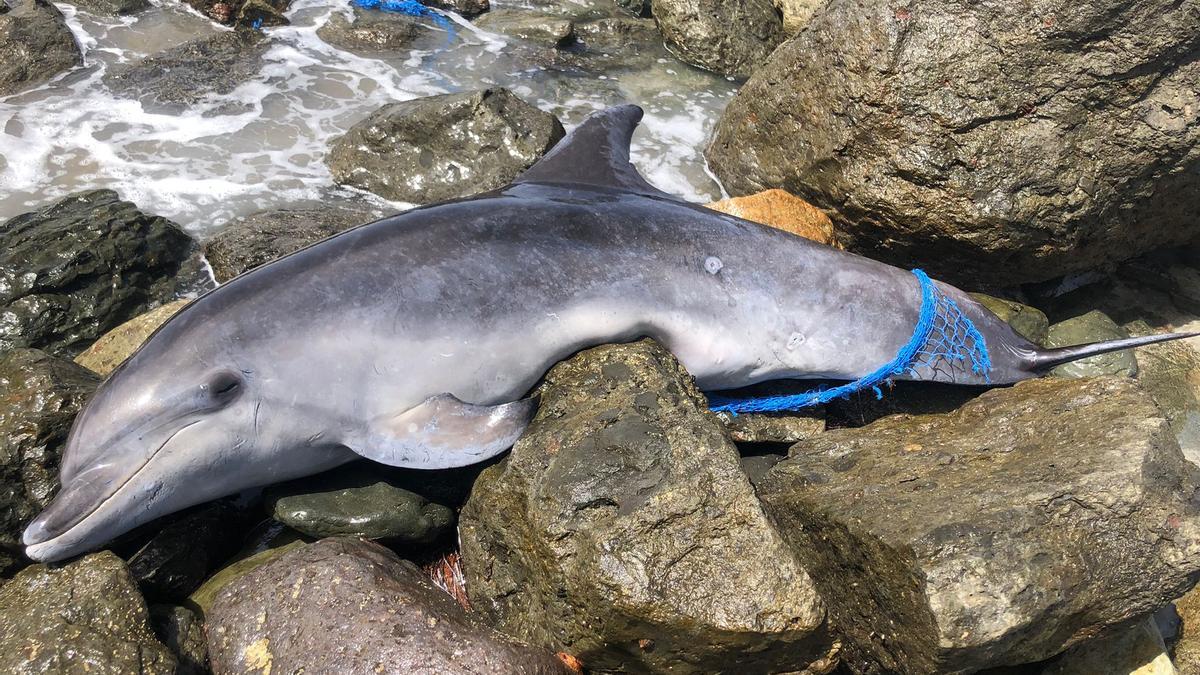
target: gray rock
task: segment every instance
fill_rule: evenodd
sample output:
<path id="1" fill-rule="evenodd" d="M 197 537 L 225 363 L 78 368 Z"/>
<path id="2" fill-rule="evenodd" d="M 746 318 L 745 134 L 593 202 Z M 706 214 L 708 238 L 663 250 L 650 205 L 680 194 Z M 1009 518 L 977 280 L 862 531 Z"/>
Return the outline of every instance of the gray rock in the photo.
<path id="1" fill-rule="evenodd" d="M 400 13 L 367 10 L 353 6 L 353 21 L 349 21 L 341 12 L 334 12 L 326 23 L 316 32 L 322 40 L 341 49 L 367 55 L 396 52 L 410 49 L 421 36 L 432 32 L 428 24 L 420 19 Z"/>
<path id="2" fill-rule="evenodd" d="M 1200 86 L 1200 15 L 1193 4 L 1164 0 L 1099 0 L 1084 9 L 1069 0 L 1045 0 L 1035 5 L 937 0 L 902 6 L 887 0 L 834 0 L 812 18 L 805 30 L 780 48 L 728 105 L 706 154 L 713 170 L 733 195 L 783 187 L 830 211 L 851 248 L 906 267 L 917 261 L 935 276 L 963 283 L 991 282 L 999 286 L 1055 278 L 1196 237 L 1200 230 L 1200 109 L 1193 94 Z"/>
<path id="3" fill-rule="evenodd" d="M 490 0 L 426 0 L 423 4 L 432 7 L 448 10 L 459 13 L 465 17 L 470 18 L 486 12 L 490 9 Z"/>
<path id="4" fill-rule="evenodd" d="M 685 62 L 720 74 L 742 78 L 750 76 L 785 38 L 782 18 L 770 0 L 653 0 L 652 12 L 669 50 Z"/>
<path id="5" fill-rule="evenodd" d="M 0 671 L 7 673 L 87 673 L 91 675 L 172 675 L 175 671 L 176 661 L 168 649 L 156 640 L 149 626 L 147 608 L 125 566 L 115 555 L 107 551 L 88 556 L 62 567 L 34 566 L 27 568 L 0 588 Z"/>
<path id="6" fill-rule="evenodd" d="M 540 14 L 518 9 L 498 9 L 488 12 L 474 21 L 475 25 L 485 30 L 498 33 L 525 40 L 544 44 L 554 47 L 562 46 L 574 40 L 574 26 L 570 20 L 551 15 Z"/>
<path id="7" fill-rule="evenodd" d="M 552 114 L 538 110 L 502 87 L 483 90 L 434 96 L 386 105 L 359 123 L 333 143 L 327 162 L 336 181 L 370 191 L 386 198 L 422 204 L 471 195 L 504 186 L 548 151 L 565 134 L 562 126 Z"/>
<path id="8" fill-rule="evenodd" d="M 82 54 L 58 9 L 45 0 L 19 0 L 0 14 L 0 98 L 34 87 L 48 81 L 60 73 L 82 64 Z"/>
<path id="9" fill-rule="evenodd" d="M 1102 312 L 1094 310 L 1086 314 L 1063 321 L 1050 326 L 1045 343 L 1046 347 L 1062 347 L 1104 340 L 1119 339 L 1129 337 L 1128 333 Z M 1053 375 L 1061 377 L 1094 377 L 1104 375 L 1119 375 L 1136 376 L 1138 371 L 1138 362 L 1132 349 L 1091 357 L 1059 366 L 1050 371 Z"/>
<path id="10" fill-rule="evenodd" d="M 806 573 L 769 523 L 741 467 L 737 452 L 686 372 L 666 350 L 650 341 L 590 349 L 554 367 L 546 377 L 538 415 L 506 461 L 482 472 L 460 519 L 461 552 L 471 604 L 502 631 L 532 643 L 573 654 L 594 671 L 694 673 L 736 671 L 758 673 L 804 669 L 823 672 L 834 665 L 822 605 Z"/>
<path id="11" fill-rule="evenodd" d="M 318 538 L 342 535 L 360 536 L 370 539 L 384 539 L 393 545 L 411 546 L 431 543 L 453 531 L 455 515 L 452 509 L 442 504 L 432 502 L 424 496 L 399 486 L 387 469 L 372 463 L 356 463 L 346 467 L 272 488 L 266 495 L 267 504 L 276 520 L 304 534 Z"/>
<path id="12" fill-rule="evenodd" d="M 630 13 L 639 17 L 647 17 L 651 15 L 652 4 L 651 0 L 614 0 L 618 6 Z"/>
<path id="13" fill-rule="evenodd" d="M 970 293 L 971 297 L 1011 326 L 1016 332 L 1035 344 L 1042 345 L 1046 340 L 1049 329 L 1049 322 L 1047 316 L 1036 308 L 1014 301 L 995 297 L 979 293 Z"/>
<path id="14" fill-rule="evenodd" d="M 231 561 L 210 577 L 194 592 L 190 595 L 185 605 L 201 617 L 205 617 L 210 610 L 215 599 L 226 586 L 241 577 L 290 551 L 302 547 L 307 540 L 301 534 L 272 521 L 267 521 L 251 535 L 249 542 Z"/>
<path id="15" fill-rule="evenodd" d="M 293 252 L 352 227 L 372 221 L 379 214 L 365 209 L 335 208 L 317 208 L 272 210 L 255 213 L 230 223 L 205 244 L 204 252 L 217 281 L 222 283 L 244 272 Z"/>
<path id="16" fill-rule="evenodd" d="M 781 15 L 785 32 L 789 37 L 794 35 L 804 28 L 815 15 L 828 4 L 829 0 L 772 0 Z"/>
<path id="17" fill-rule="evenodd" d="M 234 499 L 225 499 L 197 507 L 163 527 L 128 560 L 130 571 L 144 594 L 155 601 L 182 601 L 199 588 L 208 576 L 237 552 L 247 531 L 253 524 L 253 517 L 247 505 Z"/>
<path id="18" fill-rule="evenodd" d="M 131 15 L 146 10 L 152 6 L 149 0 L 74 0 L 73 4 L 79 9 L 98 16 L 114 16 Z"/>
<path id="19" fill-rule="evenodd" d="M 1048 378 L 990 391 L 952 414 L 927 416 L 893 416 L 863 428 L 831 431 L 792 447 L 790 458 L 776 465 L 757 485 L 763 504 L 821 589 L 834 628 L 846 639 L 844 657 L 853 672 L 963 673 L 1042 660 L 1121 623 L 1147 615 L 1191 586 L 1200 565 L 1200 522 L 1195 501 L 1194 468 L 1184 460 L 1162 414 L 1131 378 L 1076 380 Z"/>
<path id="20" fill-rule="evenodd" d="M 641 45 L 661 45 L 661 37 L 652 21 L 627 17 L 602 18 L 575 24 L 575 33 L 588 49 L 627 49 Z"/>
<path id="21" fill-rule="evenodd" d="M 1185 457 L 1200 466 L 1200 353 L 1183 341 L 1174 341 L 1139 348 L 1137 356 L 1139 382 L 1153 397 L 1167 419 Z M 1139 336 L 1161 332 L 1153 329 L 1143 321 L 1136 321 L 1124 327 L 1129 334 Z"/>
<path id="22" fill-rule="evenodd" d="M 182 606 L 166 605 L 152 605 L 149 609 L 151 623 L 156 636 L 175 656 L 178 663 L 174 675 L 208 675 L 210 671 L 207 662 L 207 649 L 202 620 L 194 613 Z"/>
<path id="23" fill-rule="evenodd" d="M 21 534 L 24 528 L 50 500 L 59 488 L 58 471 L 61 450 L 77 412 L 98 385 L 100 378 L 76 364 L 33 349 L 16 349 L 5 352 L 0 350 L 0 574 L 6 575 L 28 562 L 22 553 Z"/>
<path id="24" fill-rule="evenodd" d="M 59 355 L 75 355 L 114 327 L 158 305 L 174 300 L 177 288 L 196 283 L 184 273 L 197 248 L 196 243 L 175 224 L 164 218 L 144 213 L 112 191 L 99 190 L 74 194 L 38 211 L 19 215 L 0 225 L 0 350 L 31 346 Z"/>
<path id="25" fill-rule="evenodd" d="M 571 673 L 552 653 L 514 644 L 465 613 L 446 593 L 436 588 L 421 570 L 375 543 L 341 538 L 320 541 L 290 552 L 229 584 L 216 600 L 208 616 L 209 653 L 215 672 L 256 672 L 367 673 L 383 671 L 401 673 L 550 675 Z"/>
<path id="26" fill-rule="evenodd" d="M 290 0 L 185 0 L 192 8 L 216 22 L 226 25 L 258 29 L 263 26 L 277 26 L 289 24 L 284 14 L 290 6 Z"/>
<path id="27" fill-rule="evenodd" d="M 261 32 L 249 30 L 236 30 L 219 32 L 149 56 L 138 62 L 117 70 L 106 77 L 106 82 L 116 94 L 137 99 L 154 107 L 170 108 L 195 104 L 214 94 L 221 95 L 230 93 L 238 86 L 256 76 L 262 68 L 262 58 L 268 48 L 268 41 Z"/>
<path id="28" fill-rule="evenodd" d="M 1078 645 L 1070 649 L 1042 670 L 1038 675 L 1179 675 L 1172 663 L 1163 638 L 1153 618 L 1147 617 L 1120 629 L 1109 631 L 1104 635 Z"/>
<path id="29" fill-rule="evenodd" d="M 732 440 L 738 443 L 761 444 L 791 444 L 825 431 L 824 409 L 810 409 L 794 413 L 750 414 L 731 415 L 723 413 L 718 416 L 726 428 Z"/>

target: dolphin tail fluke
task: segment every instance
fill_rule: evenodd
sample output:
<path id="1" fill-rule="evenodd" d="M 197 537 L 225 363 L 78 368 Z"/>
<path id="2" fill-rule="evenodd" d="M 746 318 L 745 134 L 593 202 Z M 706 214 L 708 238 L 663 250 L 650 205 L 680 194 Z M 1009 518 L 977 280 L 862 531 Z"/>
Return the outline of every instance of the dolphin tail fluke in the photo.
<path id="1" fill-rule="evenodd" d="M 1200 336 L 1198 332 L 1178 333 L 1160 334 L 1112 340 L 1051 349 L 1041 349 L 1028 358 L 1028 370 L 1032 372 L 1043 372 L 1062 364 L 1097 355 L 1169 341 Z"/>

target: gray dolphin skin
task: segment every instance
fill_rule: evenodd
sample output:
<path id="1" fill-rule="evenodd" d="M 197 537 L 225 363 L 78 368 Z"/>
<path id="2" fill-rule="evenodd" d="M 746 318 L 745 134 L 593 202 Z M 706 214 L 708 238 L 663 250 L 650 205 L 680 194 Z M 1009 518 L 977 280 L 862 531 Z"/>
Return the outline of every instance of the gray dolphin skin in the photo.
<path id="1" fill-rule="evenodd" d="M 353 229 L 242 275 L 194 301 L 165 324 L 102 385 L 74 423 L 61 466 L 62 491 L 23 534 L 29 558 L 49 562 L 92 550 L 154 518 L 241 490 L 320 472 L 361 456 L 394 466 L 434 469 L 478 463 L 510 448 L 537 408 L 528 393 L 553 364 L 588 346 L 652 336 L 671 350 L 705 390 L 729 389 L 776 378 L 858 379 L 893 359 L 912 334 L 921 308 L 921 284 L 912 273 L 681 201 L 651 187 L 629 163 L 629 141 L 643 111 L 626 105 L 594 114 L 513 184 L 492 193 L 416 209 Z M 924 370 L 905 377 L 969 384 L 1006 384 L 1037 376 L 1057 362 L 1182 336 L 1157 336 L 1057 350 L 1041 350 L 954 287 L 938 284 L 984 336 L 992 360 L 989 374 L 959 369 Z"/>

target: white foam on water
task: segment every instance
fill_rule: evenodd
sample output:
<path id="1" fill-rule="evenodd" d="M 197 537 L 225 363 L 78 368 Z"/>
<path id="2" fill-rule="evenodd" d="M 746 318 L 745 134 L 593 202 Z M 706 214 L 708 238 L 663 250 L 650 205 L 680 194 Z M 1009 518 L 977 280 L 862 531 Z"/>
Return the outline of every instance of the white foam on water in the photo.
<path id="1" fill-rule="evenodd" d="M 210 235 L 231 219 L 255 211 L 339 198 L 368 201 L 380 211 L 407 208 L 363 192 L 337 188 L 324 162 L 331 140 L 387 102 L 500 84 L 560 118 L 570 128 L 592 111 L 623 102 L 639 103 L 648 111 L 634 141 L 634 161 L 652 183 L 669 192 L 698 202 L 720 197 L 720 190 L 704 167 L 702 151 L 715 120 L 735 88 L 723 79 L 663 58 L 646 71 L 599 74 L 557 64 L 542 48 L 477 29 L 463 18 L 447 12 L 455 28 L 411 51 L 385 60 L 358 56 L 326 44 L 316 32 L 335 11 L 351 15 L 348 3 L 331 0 L 296 0 L 288 14 L 293 25 L 269 29 L 270 45 L 255 76 L 224 95 L 212 95 L 184 110 L 164 111 L 114 94 L 104 82 L 105 74 L 173 46 L 221 30 L 182 3 L 156 1 L 155 7 L 135 17 L 100 18 L 59 5 L 84 52 L 85 65 L 36 89 L 0 100 L 0 221 L 78 190 L 110 187 L 145 210 L 172 218 L 200 237 Z"/>

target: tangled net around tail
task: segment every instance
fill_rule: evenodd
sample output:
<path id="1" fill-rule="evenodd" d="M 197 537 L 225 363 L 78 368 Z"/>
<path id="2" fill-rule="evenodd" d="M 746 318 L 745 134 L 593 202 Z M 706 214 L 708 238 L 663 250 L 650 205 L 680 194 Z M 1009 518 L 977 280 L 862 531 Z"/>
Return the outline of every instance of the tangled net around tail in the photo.
<path id="1" fill-rule="evenodd" d="M 913 269 L 912 273 L 918 278 L 922 296 L 920 315 L 910 340 L 900 349 L 895 358 L 864 377 L 836 387 L 823 387 L 805 393 L 744 399 L 736 399 L 714 394 L 708 394 L 711 410 L 730 414 L 793 411 L 847 397 L 862 390 L 873 389 L 878 399 L 883 397 L 882 385 L 891 383 L 894 377 L 906 374 L 920 378 L 922 369 L 932 373 L 969 369 L 988 381 L 991 365 L 985 339 L 953 299 L 944 295 L 921 269 Z"/>

